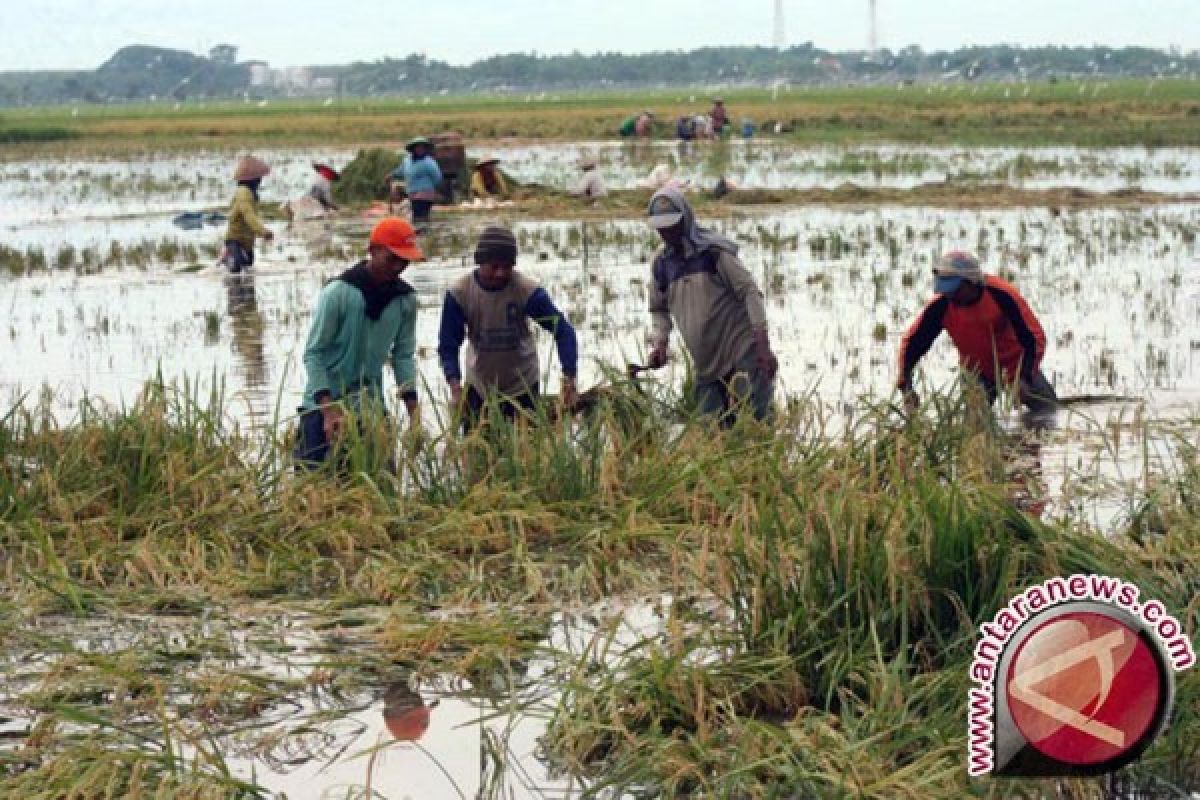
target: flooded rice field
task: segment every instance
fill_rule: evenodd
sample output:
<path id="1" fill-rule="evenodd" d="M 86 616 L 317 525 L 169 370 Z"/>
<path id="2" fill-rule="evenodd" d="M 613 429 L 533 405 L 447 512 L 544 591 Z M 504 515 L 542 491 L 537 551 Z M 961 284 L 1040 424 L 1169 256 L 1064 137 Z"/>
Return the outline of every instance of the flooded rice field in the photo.
<path id="1" fill-rule="evenodd" d="M 588 790 L 569 749 L 563 727 L 597 709 L 564 704 L 564 685 L 578 687 L 608 672 L 623 678 L 665 630 L 673 645 L 687 639 L 667 600 L 644 591 L 629 599 L 509 608 L 501 580 L 478 596 L 430 573 L 389 584 L 398 562 L 366 568 L 348 594 L 319 607 L 192 602 L 188 581 L 159 578 L 151 552 L 138 552 L 122 569 L 151 578 L 169 600 L 138 616 L 105 607 L 104 597 L 51 588 L 67 615 L 23 613 L 0 597 L 0 766 L 21 762 L 21 748 L 55 736 L 82 747 L 89 732 L 102 731 L 109 751 L 143 753 L 168 776 L 198 768 L 230 795 L 305 798 L 627 797 Z M 1200 434 L 1200 204 L 1179 203 L 1138 210 L 1023 209 L 972 211 L 904 207 L 744 209 L 710 223 L 732 239 L 765 293 L 772 341 L 781 363 L 777 399 L 806 398 L 828 416 L 828 433 L 851 428 L 865 404 L 893 399 L 899 338 L 930 295 L 932 260 L 947 249 L 973 249 L 986 267 L 1016 284 L 1047 328 L 1045 372 L 1061 394 L 1123 397 L 1059 414 L 1021 454 L 1021 470 L 1037 477 L 1042 492 L 1023 506 L 1046 518 L 1108 532 L 1136 516 L 1153 476 L 1174 471 Z M 146 382 L 160 378 L 226 393 L 228 421 L 252 432 L 281 430 L 293 420 L 304 378 L 301 353 L 321 285 L 361 257 L 370 222 L 353 216 L 292 226 L 270 222 L 277 234 L 248 275 L 230 276 L 214 265 L 221 226 L 182 231 L 170 223 L 175 212 L 223 205 L 230 153 L 209 153 L 128 161 L 7 163 L 0 166 L 0 245 L 43 253 L 40 268 L 0 270 L 0 399 L 35 404 L 68 423 L 87 401 L 131 405 Z M 1200 190 L 1200 156 L 1194 151 L 953 148 L 792 149 L 765 141 L 683 151 L 671 143 L 635 149 L 609 143 L 490 147 L 521 181 L 566 185 L 580 156 L 595 156 L 613 186 L 634 186 L 658 162 L 700 185 L 725 175 L 746 186 L 795 188 L 853 183 L 902 187 L 928 181 L 984 180 L 1022 186 L 1141 187 L 1176 193 Z M 604 383 L 644 355 L 647 280 L 658 237 L 638 219 L 535 219 L 512 213 L 522 268 L 543 284 L 580 333 L 580 388 Z M 447 396 L 435 354 L 442 294 L 469 266 L 474 234 L 496 219 L 446 210 L 423 239 L 429 259 L 405 273 L 418 294 L 417 358 L 424 404 L 444 405 Z M 290 151 L 267 154 L 275 168 L 264 193 L 267 202 L 297 194 L 309 184 L 311 160 L 348 161 L 350 151 Z M 918 387 L 925 396 L 953 386 L 957 373 L 951 345 L 943 338 L 923 362 Z M 510 569 L 535 597 L 582 568 L 569 558 L 548 578 L 520 561 Z M 708 643 L 656 668 L 666 676 L 714 655 Z M 645 380 L 680 386 L 687 366 L 677 353 L 669 368 Z M 551 342 L 539 340 L 548 392 L 559 384 Z M 598 738 L 584 755 L 620 751 L 621 730 Z M 314 558 L 312 592 L 320 597 L 327 576 Z M 718 616 L 704 594 L 692 622 Z M 541 523 L 532 511 L 516 523 L 535 531 Z M 1004 425 L 1015 430 L 1023 421 L 1001 409 Z M 488 582 L 487 567 L 458 580 Z M 441 414 L 425 414 L 426 427 L 439 427 Z M 447 597 L 470 612 L 441 608 Z"/>
<path id="2" fill-rule="evenodd" d="M 742 258 L 764 288 L 772 332 L 781 360 L 781 386 L 787 393 L 816 393 L 832 404 L 888 395 L 894 376 L 899 337 L 930 295 L 930 268 L 937 254 L 951 248 L 975 249 L 991 269 L 1014 280 L 1044 322 L 1050 339 L 1044 367 L 1062 394 L 1113 393 L 1143 397 L 1160 408 L 1184 405 L 1200 397 L 1200 272 L 1196 268 L 1200 206 L 1166 206 L 1144 211 L 1089 211 L 1063 214 L 1041 209 L 971 212 L 905 208 L 778 210 L 742 213 L 713 224 L 740 245 Z M 259 263 L 247 278 L 231 278 L 209 263 L 220 230 L 174 231 L 170 264 L 148 246 L 142 268 L 111 269 L 92 275 L 53 271 L 3 279 L 0 300 L 6 310 L 5 352 L 23 368 L 5 370 L 0 389 L 11 395 L 49 387 L 65 412 L 85 394 L 113 401 L 129 400 L 150 374 L 220 376 L 255 416 L 293 408 L 303 381 L 300 359 L 314 298 L 323 284 L 361 256 L 367 222 L 288 230 L 261 250 Z M 539 279 L 580 330 L 583 385 L 600 380 L 606 368 L 640 360 L 647 323 L 645 288 L 657 236 L 640 221 L 515 220 L 522 269 Z M 427 238 L 428 261 L 411 267 L 405 276 L 419 290 L 418 360 L 429 391 L 441 395 L 435 352 L 440 301 L 446 285 L 466 270 L 479 218 L 446 214 Z M 930 382 L 943 384 L 953 373 L 952 347 L 943 342 L 925 363 Z M 104 239 L 98 227 L 80 242 L 78 253 Z M 116 224 L 132 234 L 134 220 Z"/>
<path id="3" fill-rule="evenodd" d="M 580 159 L 594 159 L 609 188 L 636 188 L 644 184 L 655 167 L 664 164 L 677 179 L 710 189 L 720 177 L 746 188 L 785 189 L 831 188 L 845 184 L 872 187 L 910 188 L 924 183 L 999 184 L 1025 189 L 1076 188 L 1100 192 L 1131 188 L 1168 193 L 1200 192 L 1200 157 L 1192 148 L 966 148 L 903 146 L 843 147 L 823 146 L 800 147 L 767 139 L 710 143 L 653 142 L 649 143 L 588 142 L 582 143 L 498 144 L 469 151 L 472 158 L 491 154 L 502 159 L 502 167 L 520 182 L 565 188 L 576 183 Z M 0 207 L 6 209 L 0 227 L 6 238 L 22 239 L 22 229 L 60 220 L 174 212 L 220 206 L 228 201 L 227 175 L 237 154 L 225 151 L 182 154 L 153 153 L 116 159 L 90 158 L 0 162 Z M 354 157 L 354 149 L 270 149 L 259 152 L 274 168 L 263 188 L 264 201 L 281 202 L 306 192 L 311 180 L 311 161 L 324 161 L 342 167 Z"/>

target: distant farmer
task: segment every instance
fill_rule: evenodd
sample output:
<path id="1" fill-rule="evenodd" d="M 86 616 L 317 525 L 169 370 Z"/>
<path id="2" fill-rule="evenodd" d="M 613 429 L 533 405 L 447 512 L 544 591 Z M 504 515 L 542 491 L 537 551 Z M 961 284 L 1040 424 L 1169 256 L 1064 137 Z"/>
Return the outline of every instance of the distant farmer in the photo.
<path id="1" fill-rule="evenodd" d="M 309 191 L 308 195 L 327 211 L 337 211 L 338 207 L 333 198 L 332 183 L 340 179 L 340 174 L 329 165 L 321 163 L 313 163 L 313 168 L 317 175 Z"/>
<path id="2" fill-rule="evenodd" d="M 265 162 L 251 155 L 241 157 L 236 166 L 234 176 L 237 186 L 230 208 L 221 261 L 233 273 L 238 273 L 253 265 L 255 257 L 255 244 L 257 237 L 270 241 L 274 234 L 263 225 L 258 215 L 258 190 L 264 177 L 270 173 L 270 168 Z"/>
<path id="3" fill-rule="evenodd" d="M 406 148 L 409 154 L 402 163 L 392 174 L 392 180 L 402 179 L 411 205 L 413 223 L 418 225 L 429 222 L 431 210 L 438 197 L 439 187 L 443 180 L 441 170 L 432 155 L 432 143 L 426 137 L 417 137 L 407 143 Z"/>
<path id="4" fill-rule="evenodd" d="M 440 326 L 438 353 L 455 409 L 464 409 L 463 428 L 468 429 L 478 421 L 488 397 L 498 401 L 505 418 L 514 419 L 519 409 L 532 409 L 536 404 L 540 382 L 538 355 L 529 320 L 553 334 L 563 374 L 561 400 L 567 408 L 576 400 L 577 342 L 573 327 L 537 281 L 515 269 L 518 251 L 515 235 L 505 227 L 491 226 L 482 231 L 473 254 L 477 269 L 453 282 L 445 295 Z M 468 342 L 465 377 L 460 367 L 459 353 L 464 340 Z"/>
<path id="5" fill-rule="evenodd" d="M 418 422 L 415 364 L 415 332 L 417 303 L 412 287 L 399 278 L 411 262 L 424 259 L 411 223 L 391 216 L 380 221 L 370 233 L 367 258 L 339 275 L 320 291 L 303 358 L 307 377 L 301 409 L 300 434 L 295 453 L 298 466 L 316 466 L 327 459 L 332 445 L 344 431 L 345 409 L 349 408 L 361 414 L 386 414 L 383 389 L 382 367 L 390 361 L 396 383 L 413 424 Z"/>
<path id="6" fill-rule="evenodd" d="M 692 359 L 696 374 L 696 398 L 700 413 L 720 415 L 723 426 L 733 425 L 732 407 L 740 399 L 747 399 L 757 420 L 768 419 L 778 362 L 770 347 L 763 294 L 737 256 L 737 246 L 729 240 L 696 224 L 693 210 L 677 188 L 667 187 L 653 194 L 648 208 L 649 224 L 657 230 L 665 245 L 653 261 L 649 300 L 652 326 L 648 364 L 656 368 L 665 364 L 672 323 L 678 327 Z"/>
<path id="7" fill-rule="evenodd" d="M 906 404 L 915 405 L 918 399 L 912 388 L 912 371 L 943 330 L 948 332 L 958 352 L 962 368 L 977 377 L 991 404 L 997 396 L 999 380 L 1017 386 L 1021 403 L 1033 411 L 1051 410 L 1057 403 L 1056 392 L 1039 369 L 1047 344 L 1042 326 L 1016 288 L 998 277 L 984 274 L 977 259 L 969 253 L 954 251 L 941 256 L 934 268 L 934 295 L 903 337 L 900 350 L 898 388 L 905 393 Z"/>
<path id="8" fill-rule="evenodd" d="M 320 218 L 338 209 L 332 194 L 332 183 L 340 178 L 339 173 L 327 164 L 313 162 L 312 167 L 316 173 L 313 183 L 306 194 L 299 198 L 286 202 L 282 209 L 290 220 Z"/>
<path id="9" fill-rule="evenodd" d="M 570 190 L 570 194 L 577 197 L 594 198 L 607 196 L 607 188 L 603 179 L 598 171 L 596 162 L 591 159 L 583 159 L 579 165 L 582 174 L 577 185 Z"/>
<path id="10" fill-rule="evenodd" d="M 729 115 L 722 98 L 719 97 L 714 99 L 712 108 L 709 113 L 713 131 L 718 135 L 722 132 L 726 125 L 730 124 L 730 120 Z"/>
<path id="11" fill-rule="evenodd" d="M 473 197 L 481 198 L 506 199 L 509 194 L 509 188 L 503 175 L 497 167 L 500 159 L 492 155 L 481 159 L 474 167 L 470 185 L 470 190 Z"/>
<path id="12" fill-rule="evenodd" d="M 682 141 L 690 141 L 696 137 L 696 126 L 695 117 L 689 113 L 679 117 L 676 124 L 676 137 Z"/>
<path id="13" fill-rule="evenodd" d="M 622 137 L 628 137 L 647 138 L 652 134 L 653 122 L 653 112 L 649 110 L 644 110 L 638 114 L 633 115 L 625 119 L 619 128 L 619 132 Z"/>

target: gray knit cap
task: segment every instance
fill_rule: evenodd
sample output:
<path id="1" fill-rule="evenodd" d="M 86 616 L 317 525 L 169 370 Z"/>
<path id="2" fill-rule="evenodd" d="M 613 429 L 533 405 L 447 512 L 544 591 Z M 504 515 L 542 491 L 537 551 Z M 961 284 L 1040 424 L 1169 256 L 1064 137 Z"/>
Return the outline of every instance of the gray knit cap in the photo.
<path id="1" fill-rule="evenodd" d="M 481 233 L 474 252 L 474 260 L 476 264 L 495 263 L 515 265 L 518 251 L 516 238 L 512 232 L 506 228 L 499 226 L 488 226 Z"/>

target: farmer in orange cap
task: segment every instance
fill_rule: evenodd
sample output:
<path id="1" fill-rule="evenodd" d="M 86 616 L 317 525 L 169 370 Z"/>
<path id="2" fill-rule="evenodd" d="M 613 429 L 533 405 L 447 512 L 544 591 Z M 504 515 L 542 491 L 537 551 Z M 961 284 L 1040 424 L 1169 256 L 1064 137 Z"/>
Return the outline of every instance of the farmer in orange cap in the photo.
<path id="1" fill-rule="evenodd" d="M 316 466 L 327 460 L 331 446 L 344 432 L 345 410 L 385 412 L 382 371 L 384 363 L 390 360 L 396 383 L 413 425 L 419 424 L 415 363 L 415 333 L 417 302 L 412 287 L 399 277 L 411 262 L 424 259 L 411 223 L 391 216 L 380 221 L 370 234 L 367 258 L 339 275 L 321 290 L 303 356 L 307 379 L 301 408 L 300 433 L 294 456 L 299 466 Z"/>
<path id="2" fill-rule="evenodd" d="M 264 177 L 270 173 L 270 167 L 263 161 L 247 154 L 240 159 L 235 169 L 234 178 L 238 186 L 230 208 L 227 228 L 224 239 L 224 250 L 221 260 L 231 272 L 238 273 L 253 265 L 256 238 L 273 239 L 273 233 L 263 225 L 258 215 L 258 190 Z"/>
<path id="3" fill-rule="evenodd" d="M 941 255 L 934 268 L 934 295 L 904 335 L 900 348 L 897 387 L 904 393 L 906 406 L 913 407 L 919 402 L 912 388 L 912 371 L 943 330 L 948 333 L 958 352 L 962 368 L 977 378 L 991 404 L 995 401 L 1000 381 L 1016 386 L 1021 403 L 1034 412 L 1051 410 L 1058 404 L 1055 391 L 1040 369 L 1047 340 L 1039 321 L 1016 288 L 998 277 L 984 274 L 976 257 L 960 250 Z"/>

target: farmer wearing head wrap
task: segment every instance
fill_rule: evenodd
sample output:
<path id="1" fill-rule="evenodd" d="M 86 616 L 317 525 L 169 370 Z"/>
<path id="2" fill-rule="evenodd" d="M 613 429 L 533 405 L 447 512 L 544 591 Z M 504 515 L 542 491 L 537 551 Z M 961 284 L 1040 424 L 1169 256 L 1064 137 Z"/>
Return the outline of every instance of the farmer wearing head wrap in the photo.
<path id="1" fill-rule="evenodd" d="M 262 180 L 270 171 L 270 167 L 263 161 L 253 156 L 247 155 L 241 158 L 235 167 L 234 178 L 238 186 L 230 208 L 224 241 L 225 245 L 221 260 L 231 272 L 237 273 L 253 265 L 256 237 L 270 241 L 274 234 L 263 225 L 258 215 L 258 191 Z"/>
<path id="2" fill-rule="evenodd" d="M 649 365 L 657 368 L 666 363 L 668 341 L 673 325 L 678 327 L 696 370 L 696 398 L 701 413 L 721 415 L 723 425 L 733 424 L 731 409 L 738 397 L 749 395 L 750 406 L 757 420 L 768 419 L 778 363 L 769 343 L 764 302 L 761 290 L 737 257 L 737 246 L 731 241 L 697 225 L 692 209 L 678 188 L 666 187 L 653 194 L 648 210 L 649 222 L 658 232 L 665 245 L 654 259 L 649 294 L 651 322 Z"/>
<path id="3" fill-rule="evenodd" d="M 1057 401 L 1054 389 L 1040 370 L 1047 340 L 1040 323 L 1016 288 L 996 276 L 984 274 L 977 259 L 969 253 L 954 250 L 939 258 L 933 269 L 935 294 L 905 334 L 900 347 L 898 388 L 905 394 L 906 405 L 915 406 L 919 400 L 912 388 L 912 371 L 943 330 L 948 332 L 958 352 L 962 368 L 977 377 L 986 392 L 990 404 L 995 401 L 999 381 L 1017 385 L 1020 401 L 1032 411 L 1052 410 Z"/>
<path id="4" fill-rule="evenodd" d="M 531 409 L 536 403 L 540 379 L 537 350 L 529 324 L 530 319 L 554 336 L 563 374 L 561 400 L 567 408 L 573 405 L 576 397 L 577 343 L 573 327 L 537 281 L 515 269 L 518 251 L 515 235 L 505 227 L 490 226 L 481 233 L 473 255 L 478 268 L 454 281 L 445 295 L 440 326 L 438 352 L 455 408 L 462 408 L 465 399 L 464 426 L 469 428 L 478 418 L 488 397 L 498 395 L 504 416 L 512 419 L 520 408 Z M 465 376 L 460 367 L 459 353 L 464 340 L 468 342 Z"/>
<path id="5" fill-rule="evenodd" d="M 300 435 L 295 454 L 298 466 L 318 465 L 327 459 L 331 446 L 343 432 L 345 408 L 350 408 L 364 414 L 370 411 L 385 412 L 382 370 L 385 363 L 391 363 L 396 383 L 413 425 L 418 423 L 415 363 L 416 297 L 411 286 L 399 277 L 411 263 L 424 257 L 416 241 L 416 234 L 410 222 L 391 216 L 380 221 L 369 235 L 368 257 L 329 282 L 320 292 L 303 356 L 307 379 L 301 408 Z"/>

